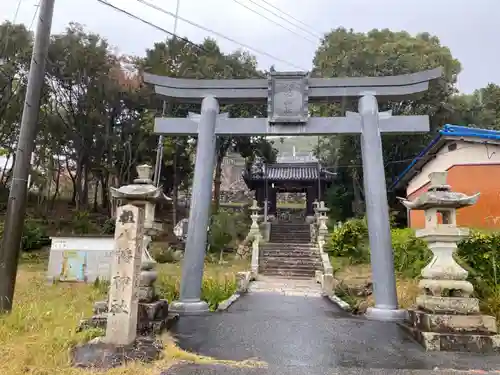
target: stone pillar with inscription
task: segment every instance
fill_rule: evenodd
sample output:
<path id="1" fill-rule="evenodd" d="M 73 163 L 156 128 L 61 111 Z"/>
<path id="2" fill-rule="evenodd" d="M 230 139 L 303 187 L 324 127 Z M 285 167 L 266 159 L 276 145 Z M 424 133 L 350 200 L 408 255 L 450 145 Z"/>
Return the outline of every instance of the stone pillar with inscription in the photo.
<path id="1" fill-rule="evenodd" d="M 133 184 L 122 187 L 118 189 L 111 188 L 111 193 L 113 198 L 125 205 L 118 207 L 116 211 L 115 244 L 115 256 L 112 267 L 108 300 L 96 302 L 94 306 L 94 317 L 81 322 L 80 329 L 95 327 L 106 328 L 106 342 L 120 344 L 114 341 L 113 327 L 118 327 L 127 332 L 128 340 L 121 336 L 117 340 L 121 342 L 129 340 L 132 335 L 132 330 L 128 328 L 124 330 L 124 316 L 128 314 L 128 322 L 135 327 L 134 331 L 143 334 L 160 333 L 176 316 L 169 316 L 168 304 L 166 300 L 159 299 L 154 290 L 154 283 L 157 277 L 154 267 L 156 263 L 149 253 L 148 246 L 151 241 L 151 236 L 158 233 L 160 226 L 154 219 L 155 204 L 159 201 L 168 199 L 164 194 L 161 187 L 154 186 L 151 180 L 151 165 L 142 165 L 137 167 L 138 177 Z M 132 215 L 140 219 L 135 220 L 137 228 L 124 221 Z M 130 249 L 133 250 L 134 259 L 127 263 L 130 257 Z M 122 298 L 124 292 L 127 298 Z M 130 293 L 132 299 L 128 298 Z"/>
<path id="2" fill-rule="evenodd" d="M 115 233 L 115 246 L 111 269 L 112 273 L 110 283 L 108 305 L 108 311 L 105 340 L 107 344 L 122 345 L 128 345 L 134 342 L 137 334 L 138 308 L 141 260 L 143 248 L 144 224 L 145 213 L 144 206 L 127 204 L 118 208 Z"/>
<path id="3" fill-rule="evenodd" d="M 105 337 L 98 337 L 88 342 L 72 348 L 70 353 L 72 365 L 78 368 L 87 368 L 95 371 L 123 365 L 135 360 L 146 362 L 158 359 L 163 348 L 161 344 L 152 337 L 138 334 L 138 326 L 141 321 L 141 305 L 139 293 L 141 282 L 141 270 L 145 224 L 145 202 L 156 194 L 153 190 L 147 191 L 129 186 L 118 189 L 112 189 L 113 195 L 120 197 L 126 204 L 121 206 L 116 210 L 115 245 L 111 268 L 111 276 L 109 290 L 109 296 L 106 313 L 102 313 L 100 317 L 94 317 L 88 322 L 84 322 L 89 326 L 99 326 L 106 329 Z"/>

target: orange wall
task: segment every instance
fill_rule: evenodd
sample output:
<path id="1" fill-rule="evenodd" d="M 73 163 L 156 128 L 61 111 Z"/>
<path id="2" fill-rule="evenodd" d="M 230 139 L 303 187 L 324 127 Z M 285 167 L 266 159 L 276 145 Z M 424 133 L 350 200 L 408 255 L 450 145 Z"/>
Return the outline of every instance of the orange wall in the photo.
<path id="1" fill-rule="evenodd" d="M 448 171 L 448 183 L 451 187 L 453 191 L 461 192 L 470 195 L 480 192 L 481 194 L 477 203 L 473 206 L 460 209 L 457 212 L 457 224 L 461 226 L 475 228 L 500 228 L 500 164 L 484 164 L 480 165 L 456 165 L 451 167 Z M 410 210 L 410 226 L 417 229 L 424 227 L 424 211 Z M 428 189 L 428 183 L 416 191 L 411 194 L 408 199 L 413 200 Z"/>

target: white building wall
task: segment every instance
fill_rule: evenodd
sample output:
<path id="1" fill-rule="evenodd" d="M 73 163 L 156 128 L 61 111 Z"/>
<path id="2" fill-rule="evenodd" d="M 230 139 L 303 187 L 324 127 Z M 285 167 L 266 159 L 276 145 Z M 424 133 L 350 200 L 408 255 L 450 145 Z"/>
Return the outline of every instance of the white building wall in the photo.
<path id="1" fill-rule="evenodd" d="M 500 144 L 492 143 L 485 144 L 474 142 L 469 142 L 462 140 L 449 140 L 447 144 L 438 152 L 434 158 L 425 164 L 420 173 L 411 179 L 407 187 L 407 196 L 413 193 L 429 182 L 428 174 L 432 172 L 445 171 L 454 165 L 461 164 L 488 164 L 486 163 L 496 164 L 500 163 Z M 458 145 L 454 151 L 448 151 L 448 146 L 454 143 Z"/>

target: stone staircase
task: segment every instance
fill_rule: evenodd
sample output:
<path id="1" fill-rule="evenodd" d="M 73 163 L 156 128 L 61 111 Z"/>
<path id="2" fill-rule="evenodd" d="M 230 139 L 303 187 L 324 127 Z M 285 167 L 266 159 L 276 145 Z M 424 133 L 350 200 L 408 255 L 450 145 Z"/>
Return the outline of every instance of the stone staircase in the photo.
<path id="1" fill-rule="evenodd" d="M 318 250 L 311 244 L 310 237 L 310 228 L 309 224 L 286 223 L 276 222 L 271 224 L 270 241 L 260 246 L 259 265 L 259 274 L 270 276 L 277 276 L 293 278 L 314 278 L 316 270 L 321 270 L 322 264 Z"/>

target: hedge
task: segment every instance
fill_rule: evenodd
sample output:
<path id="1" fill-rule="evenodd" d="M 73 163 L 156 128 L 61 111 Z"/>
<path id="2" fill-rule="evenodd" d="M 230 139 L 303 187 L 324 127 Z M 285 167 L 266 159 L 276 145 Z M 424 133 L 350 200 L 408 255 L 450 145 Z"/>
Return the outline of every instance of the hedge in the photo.
<path id="1" fill-rule="evenodd" d="M 487 232 L 472 230 L 470 236 L 459 243 L 457 253 L 457 260 L 463 267 L 469 271 L 469 278 L 477 282 L 485 282 L 490 285 L 498 285 L 498 272 L 497 268 L 500 263 L 500 232 Z M 428 264 L 432 255 L 424 241 L 415 237 L 414 230 L 407 228 L 405 229 L 392 229 L 392 244 L 394 256 L 395 271 L 406 277 L 418 277 L 423 267 Z M 342 227 L 338 228 L 331 233 L 330 240 L 326 248 L 333 256 L 348 258 L 352 264 L 369 262 L 369 253 L 367 223 L 365 219 L 350 219 Z"/>

